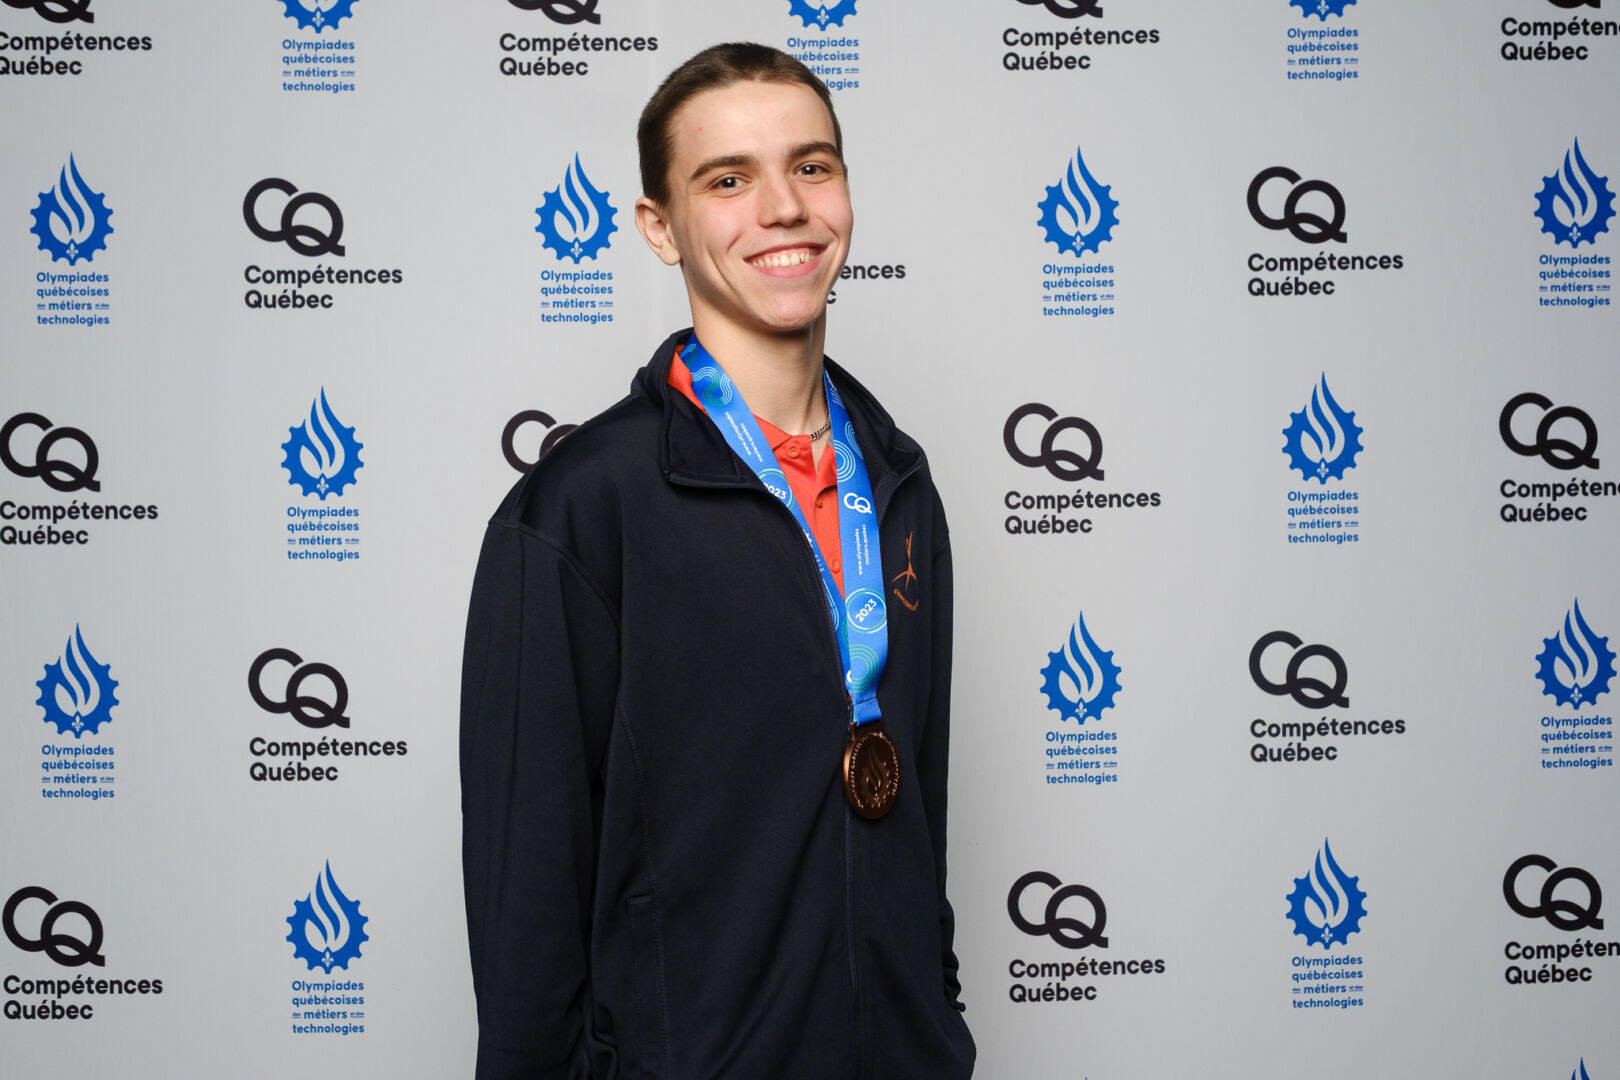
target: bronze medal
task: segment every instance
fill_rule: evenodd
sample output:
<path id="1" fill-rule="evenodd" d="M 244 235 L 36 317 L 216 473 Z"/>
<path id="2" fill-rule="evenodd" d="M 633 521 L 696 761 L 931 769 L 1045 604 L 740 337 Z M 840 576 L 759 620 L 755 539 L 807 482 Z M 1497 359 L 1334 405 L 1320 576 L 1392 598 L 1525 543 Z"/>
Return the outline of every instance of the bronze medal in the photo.
<path id="1" fill-rule="evenodd" d="M 850 741 L 843 756 L 842 776 L 845 793 L 850 804 L 864 819 L 882 818 L 893 806 L 898 794 L 900 766 L 898 752 L 879 721 L 863 726 L 851 725 Z"/>

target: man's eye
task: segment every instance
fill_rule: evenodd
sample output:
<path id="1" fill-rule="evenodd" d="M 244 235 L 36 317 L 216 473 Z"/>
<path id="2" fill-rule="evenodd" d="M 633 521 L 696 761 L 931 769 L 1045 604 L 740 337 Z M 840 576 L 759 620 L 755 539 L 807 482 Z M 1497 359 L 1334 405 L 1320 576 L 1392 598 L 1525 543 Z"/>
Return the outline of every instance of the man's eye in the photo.
<path id="1" fill-rule="evenodd" d="M 733 190 L 740 186 L 741 178 L 734 176 L 724 176 L 715 181 L 714 186 L 721 189 L 728 190 Z"/>
<path id="2" fill-rule="evenodd" d="M 830 171 L 825 165 L 818 163 L 806 163 L 799 168 L 802 175 L 816 175 L 825 174 Z"/>

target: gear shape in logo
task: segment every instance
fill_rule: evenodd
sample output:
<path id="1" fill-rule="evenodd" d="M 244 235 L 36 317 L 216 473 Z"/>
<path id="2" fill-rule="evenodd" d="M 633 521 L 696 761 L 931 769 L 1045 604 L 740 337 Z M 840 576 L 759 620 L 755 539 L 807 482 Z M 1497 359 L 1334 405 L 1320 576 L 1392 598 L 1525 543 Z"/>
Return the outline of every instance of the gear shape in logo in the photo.
<path id="1" fill-rule="evenodd" d="M 314 28 L 319 33 L 329 28 L 335 29 L 342 20 L 353 15 L 353 6 L 356 0 L 336 0 L 329 9 L 323 10 L 317 0 L 313 9 L 307 7 L 298 0 L 280 0 L 285 9 L 286 17 L 294 19 L 300 29 Z"/>
<path id="2" fill-rule="evenodd" d="M 1556 171 L 1553 176 L 1543 177 L 1543 187 L 1536 195 L 1537 207 L 1535 214 L 1542 224 L 1541 232 L 1553 235 L 1556 243 L 1569 243 L 1572 248 L 1578 248 L 1582 242 L 1595 243 L 1596 236 L 1608 231 L 1608 226 L 1615 213 L 1615 194 L 1609 187 L 1608 179 L 1593 172 L 1581 154 L 1577 138 L 1570 153 L 1565 156 L 1563 171 L 1572 174 L 1577 168 L 1591 188 L 1595 204 L 1589 221 L 1583 226 L 1579 224 L 1565 225 L 1559 221 L 1555 211 L 1556 201 L 1563 201 L 1569 205 L 1570 193 Z"/>
<path id="3" fill-rule="evenodd" d="M 1101 243 L 1110 240 L 1112 229 L 1119 223 L 1116 212 L 1119 203 L 1110 197 L 1111 185 L 1100 185 L 1090 174 L 1078 149 L 1074 161 L 1069 164 L 1068 180 L 1078 190 L 1089 190 L 1093 195 L 1098 205 L 1098 221 L 1089 233 L 1069 233 L 1061 223 L 1058 214 L 1060 207 L 1079 217 L 1063 190 L 1062 182 L 1046 187 L 1046 196 L 1037 204 L 1041 212 L 1038 223 L 1044 231 L 1045 239 L 1065 251 L 1080 257 L 1088 250 L 1097 252 Z M 1079 181 L 1075 174 L 1075 164 L 1079 166 Z"/>
<path id="4" fill-rule="evenodd" d="M 1303 450 L 1305 438 L 1317 439 L 1308 417 L 1315 397 L 1299 412 L 1291 413 L 1291 423 L 1284 431 L 1285 443 L 1283 448 L 1289 459 L 1290 468 L 1298 470 L 1306 480 L 1314 478 L 1325 485 L 1328 478 L 1342 479 L 1345 472 L 1355 466 L 1355 458 L 1363 448 L 1360 437 L 1364 429 L 1355 423 L 1355 412 L 1342 410 L 1332 396 L 1324 381 L 1320 383 L 1321 401 L 1337 420 L 1343 434 L 1343 445 L 1331 462 L 1325 458 L 1313 463 Z"/>
<path id="5" fill-rule="evenodd" d="M 44 709 L 44 721 L 55 725 L 59 734 L 72 733 L 80 739 L 86 730 L 95 735 L 103 723 L 110 722 L 110 710 L 120 703 L 113 692 L 120 683 L 110 677 L 110 665 L 99 663 L 84 644 L 80 628 L 76 625 L 73 638 L 58 661 L 44 666 L 45 676 L 36 683 L 40 693 L 36 703 Z M 94 683 L 99 691 L 99 697 L 88 713 L 66 712 L 57 702 L 57 688 L 66 689 L 68 697 L 77 699 L 81 696 L 73 690 L 87 680 Z M 66 666 L 71 658 L 77 664 L 75 653 L 84 661 L 84 669 L 77 678 L 70 677 Z"/>
<path id="6" fill-rule="evenodd" d="M 1290 0 L 1290 5 L 1301 9 L 1302 17 L 1307 18 L 1314 15 L 1325 22 L 1328 15 L 1342 16 L 1345 8 L 1357 0 Z"/>
<path id="7" fill-rule="evenodd" d="M 328 862 L 309 896 L 295 903 L 294 913 L 286 919 L 291 930 L 285 940 L 293 944 L 296 958 L 305 961 L 310 971 L 320 966 L 329 974 L 334 966 L 347 970 L 349 962 L 360 956 L 360 946 L 370 939 L 364 928 L 370 917 L 359 914 L 359 902 L 348 900 L 332 876 Z M 335 942 L 328 937 L 328 928 L 341 927 L 346 922 L 347 934 L 334 929 L 340 939 Z M 325 939 L 318 947 L 312 939 L 315 935 Z M 322 909 L 317 912 L 317 901 Z"/>
<path id="8" fill-rule="evenodd" d="M 1608 646 L 1609 638 L 1596 635 L 1586 623 L 1576 600 L 1564 622 L 1564 634 L 1571 639 L 1581 637 L 1589 644 L 1596 659 L 1596 669 L 1591 679 L 1584 687 L 1577 682 L 1567 686 L 1558 678 L 1556 666 L 1560 660 L 1573 671 L 1573 666 L 1557 635 L 1543 639 L 1544 649 L 1538 656 L 1537 676 L 1542 684 L 1544 694 L 1553 697 L 1558 704 L 1578 708 L 1609 691 L 1615 672 L 1616 653 Z"/>
<path id="9" fill-rule="evenodd" d="M 856 14 L 856 0 L 839 0 L 831 5 L 813 5 L 805 0 L 789 0 L 790 15 L 799 18 L 805 27 L 814 26 L 823 31 L 830 25 L 842 26 L 845 19 Z"/>
<path id="10" fill-rule="evenodd" d="M 1305 937 L 1312 944 L 1321 944 L 1326 951 L 1335 943 L 1346 944 L 1348 936 L 1359 931 L 1359 923 L 1367 914 L 1364 904 L 1367 894 L 1358 887 L 1359 877 L 1344 874 L 1333 858 L 1326 839 L 1316 861 L 1314 875 L 1326 886 L 1331 888 L 1330 881 L 1336 881 L 1343 891 L 1345 899 L 1344 909 L 1337 921 L 1325 923 L 1318 928 L 1307 915 L 1306 904 L 1311 903 L 1320 908 L 1324 899 L 1311 884 L 1311 874 L 1294 880 L 1295 888 L 1289 896 L 1288 917 L 1294 925 L 1294 933 Z"/>
<path id="11" fill-rule="evenodd" d="M 543 246 L 554 251 L 558 260 L 571 257 L 577 265 L 585 257 L 595 258 L 599 251 L 609 246 L 611 236 L 618 228 L 614 221 L 618 210 L 609 203 L 607 194 L 594 188 L 584 172 L 577 152 L 572 167 L 558 187 L 546 193 L 536 212 L 541 220 L 535 231 L 542 235 Z M 598 215 L 598 226 L 589 237 L 565 240 L 557 230 L 556 223 L 560 218 L 579 225 L 587 215 L 584 207 L 570 208 L 570 201 L 563 196 L 564 186 L 574 190 L 576 180 L 578 188 L 569 194 L 589 200 Z"/>
<path id="12" fill-rule="evenodd" d="M 1119 678 L 1122 668 L 1113 662 L 1114 652 L 1101 650 L 1089 633 L 1081 613 L 1069 634 L 1067 656 L 1062 648 L 1048 654 L 1049 663 L 1040 670 L 1043 677 L 1042 690 L 1050 709 L 1058 712 L 1061 719 L 1073 719 L 1082 725 L 1088 715 L 1097 716 L 1114 705 L 1114 700 L 1121 687 Z M 1089 701 L 1082 696 L 1071 699 L 1064 689 L 1064 678 L 1077 688 L 1094 686 L 1098 688 Z M 1078 663 L 1088 668 L 1087 678 L 1082 679 L 1073 664 Z"/>
<path id="13" fill-rule="evenodd" d="M 31 212 L 35 222 L 31 230 L 39 241 L 38 248 L 49 253 L 54 261 L 67 261 L 71 266 L 81 260 L 92 261 L 95 253 L 106 248 L 106 236 L 114 231 L 108 221 L 112 211 L 106 208 L 104 194 L 92 191 L 79 172 L 71 154 L 69 166 L 63 171 L 57 190 L 40 192 L 40 204 Z M 65 223 L 80 219 L 82 214 L 92 222 L 90 231 L 82 243 L 72 239 L 62 242 L 52 232 L 50 220 L 54 215 Z M 71 212 L 58 200 L 57 191 L 69 191 L 68 178 L 70 173 L 74 185 L 85 201 L 76 212 Z"/>
<path id="14" fill-rule="evenodd" d="M 323 387 L 318 403 L 320 411 L 329 422 L 344 450 L 344 464 L 329 477 L 319 471 L 313 476 L 303 467 L 300 453 L 306 449 L 316 461 L 323 459 L 311 438 L 310 425 L 314 423 L 315 407 L 311 408 L 311 419 L 304 424 L 289 428 L 291 438 L 281 445 L 285 455 L 281 466 L 289 472 L 289 483 L 298 485 L 304 495 L 317 494 L 324 501 L 328 495 L 341 495 L 346 487 L 356 482 L 356 472 L 363 464 L 358 453 L 364 444 L 354 440 L 355 427 L 344 427 L 327 406 Z"/>

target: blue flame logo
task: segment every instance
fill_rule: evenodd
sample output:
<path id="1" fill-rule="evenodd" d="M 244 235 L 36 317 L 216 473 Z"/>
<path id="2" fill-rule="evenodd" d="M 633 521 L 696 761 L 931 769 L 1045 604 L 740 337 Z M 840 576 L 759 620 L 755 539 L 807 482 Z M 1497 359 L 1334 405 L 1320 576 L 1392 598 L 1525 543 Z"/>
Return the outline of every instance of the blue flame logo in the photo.
<path id="1" fill-rule="evenodd" d="M 1615 672 L 1616 653 L 1608 647 L 1608 638 L 1596 635 L 1583 618 L 1577 599 L 1568 612 L 1559 631 L 1554 636 L 1543 639 L 1545 648 L 1538 656 L 1539 665 L 1537 675 L 1543 686 L 1543 693 L 1553 697 L 1558 704 L 1580 708 L 1608 691 Z"/>
<path id="2" fill-rule="evenodd" d="M 1607 231 L 1609 222 L 1614 214 L 1615 194 L 1609 189 L 1607 178 L 1597 175 L 1584 159 L 1577 139 L 1564 157 L 1562 167 L 1551 176 L 1545 177 L 1542 189 L 1538 193 L 1536 215 L 1542 223 L 1541 231 L 1554 236 L 1556 243 L 1567 243 L 1575 249 L 1583 242 L 1594 243 L 1597 235 Z"/>
<path id="3" fill-rule="evenodd" d="M 1313 14 L 1325 22 L 1328 15 L 1342 16 L 1345 8 L 1357 0 L 1290 0 L 1290 5 L 1301 9 L 1302 17 L 1308 18 Z"/>
<path id="4" fill-rule="evenodd" d="M 329 975 L 334 966 L 347 970 L 349 962 L 360 955 L 360 946 L 369 939 L 364 927 L 370 918 L 359 913 L 359 904 L 345 896 L 333 878 L 328 860 L 308 898 L 295 902 L 295 912 L 286 919 L 291 929 L 286 940 L 293 944 L 296 958 L 305 961 L 310 971 L 320 966 Z"/>
<path id="5" fill-rule="evenodd" d="M 613 219 L 618 211 L 609 202 L 607 194 L 595 188 L 585 175 L 577 152 L 559 187 L 547 192 L 536 212 L 541 221 L 534 230 L 542 235 L 544 246 L 553 250 L 558 261 L 570 256 L 577 265 L 583 257 L 595 258 L 598 252 L 610 246 L 610 235 L 618 229 Z"/>
<path id="6" fill-rule="evenodd" d="M 1116 213 L 1119 203 L 1110 196 L 1111 185 L 1100 185 L 1085 165 L 1081 151 L 1078 147 L 1076 153 L 1058 184 L 1046 187 L 1046 196 L 1037 204 L 1041 214 L 1038 221 L 1044 231 L 1045 239 L 1079 258 L 1087 251 L 1098 252 L 1100 243 L 1111 240 L 1112 229 L 1119 223 Z"/>
<path id="7" fill-rule="evenodd" d="M 1346 875 L 1335 861 L 1326 838 L 1312 868 L 1306 877 L 1294 879 L 1295 888 L 1289 897 L 1288 917 L 1293 923 L 1295 933 L 1305 937 L 1310 944 L 1320 944 L 1326 951 L 1336 944 L 1344 944 L 1349 935 L 1359 931 L 1362 918 L 1367 914 L 1364 904 L 1367 894 L 1358 888 L 1358 877 Z"/>
<path id="8" fill-rule="evenodd" d="M 1355 459 L 1363 447 L 1360 439 L 1363 429 L 1355 423 L 1355 412 L 1342 410 L 1332 395 L 1323 374 L 1304 409 L 1291 415 L 1291 423 L 1284 429 L 1285 443 L 1283 448 L 1289 459 L 1290 467 L 1297 470 L 1307 479 L 1314 477 L 1325 485 L 1328 478 L 1341 479 L 1346 471 L 1356 465 Z"/>
<path id="9" fill-rule="evenodd" d="M 789 0 L 790 15 L 798 17 L 804 26 L 813 26 L 824 31 L 831 25 L 842 26 L 845 19 L 855 14 L 856 0 L 838 0 L 829 7 L 827 4 L 813 5 L 805 0 Z"/>
<path id="10" fill-rule="evenodd" d="M 285 16 L 294 19 L 300 29 L 314 28 L 318 34 L 329 28 L 335 28 L 345 18 L 352 16 L 355 0 L 280 0 L 285 10 Z"/>
<path id="11" fill-rule="evenodd" d="M 73 636 L 69 638 L 58 661 L 44 666 L 45 676 L 36 683 L 40 693 L 36 703 L 44 709 L 44 721 L 55 725 L 60 734 L 71 731 L 78 739 L 87 731 L 94 735 L 103 723 L 110 722 L 110 710 L 119 703 L 113 691 L 120 684 L 110 677 L 110 666 L 98 662 L 85 645 L 80 628 L 76 625 Z"/>
<path id="12" fill-rule="evenodd" d="M 363 464 L 357 452 L 365 445 L 354 439 L 355 428 L 343 426 L 332 411 L 322 388 L 318 397 L 312 403 L 308 419 L 301 425 L 289 428 L 291 438 L 280 446 L 284 451 L 283 467 L 289 472 L 289 483 L 300 487 L 304 495 L 317 494 L 324 501 L 328 495 L 341 495 L 345 487 L 356 482 L 356 472 Z"/>
<path id="13" fill-rule="evenodd" d="M 107 236 L 114 231 L 108 222 L 111 212 L 106 206 L 104 194 L 91 190 L 78 169 L 71 154 L 69 165 L 61 170 L 58 181 L 50 191 L 39 193 L 39 204 L 32 212 L 35 223 L 31 230 L 38 240 L 38 248 L 51 254 L 53 261 L 62 260 L 72 265 L 81 260 L 92 262 L 95 252 L 105 249 Z"/>
<path id="14" fill-rule="evenodd" d="M 1113 660 L 1113 652 L 1102 650 L 1089 633 L 1082 612 L 1069 632 L 1066 646 L 1048 654 L 1049 662 L 1042 670 L 1043 680 L 1042 690 L 1046 697 L 1049 708 L 1058 712 L 1061 719 L 1073 719 L 1082 724 L 1088 716 L 1100 716 L 1102 711 L 1113 706 L 1115 697 L 1121 688 L 1119 677 L 1122 670 Z"/>
<path id="15" fill-rule="evenodd" d="M 1584 1065 L 1584 1056 L 1579 1063 L 1578 1071 L 1572 1071 L 1571 1080 L 1590 1080 L 1589 1075 Z"/>

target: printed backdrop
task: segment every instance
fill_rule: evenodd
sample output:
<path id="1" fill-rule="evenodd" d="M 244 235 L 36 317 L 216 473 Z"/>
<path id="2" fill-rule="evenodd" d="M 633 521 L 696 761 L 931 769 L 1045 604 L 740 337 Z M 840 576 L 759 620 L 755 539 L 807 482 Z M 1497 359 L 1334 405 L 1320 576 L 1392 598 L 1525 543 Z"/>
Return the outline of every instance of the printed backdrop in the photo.
<path id="1" fill-rule="evenodd" d="M 985 1077 L 1620 1077 L 1620 944 L 1602 888 L 1620 889 L 1613 734 L 1620 475 L 1613 274 L 1620 0 L 1248 0 L 977 0 L 690 0 L 394 0 L 8 0 L 0 13 L 0 464 L 0 539 L 8 612 L 0 654 L 2 1071 L 7 1077 L 452 1076 L 468 1074 L 475 1032 L 460 886 L 456 724 L 462 621 L 483 522 L 526 464 L 626 391 L 632 372 L 686 313 L 679 277 L 646 253 L 633 228 L 635 116 L 666 71 L 716 39 L 757 39 L 794 51 L 836 89 L 860 226 L 832 308 L 828 352 L 856 371 L 929 450 L 953 529 L 958 604 L 950 866 L 965 998 Z M 895 603 L 909 603 L 904 567 L 887 567 Z"/>

